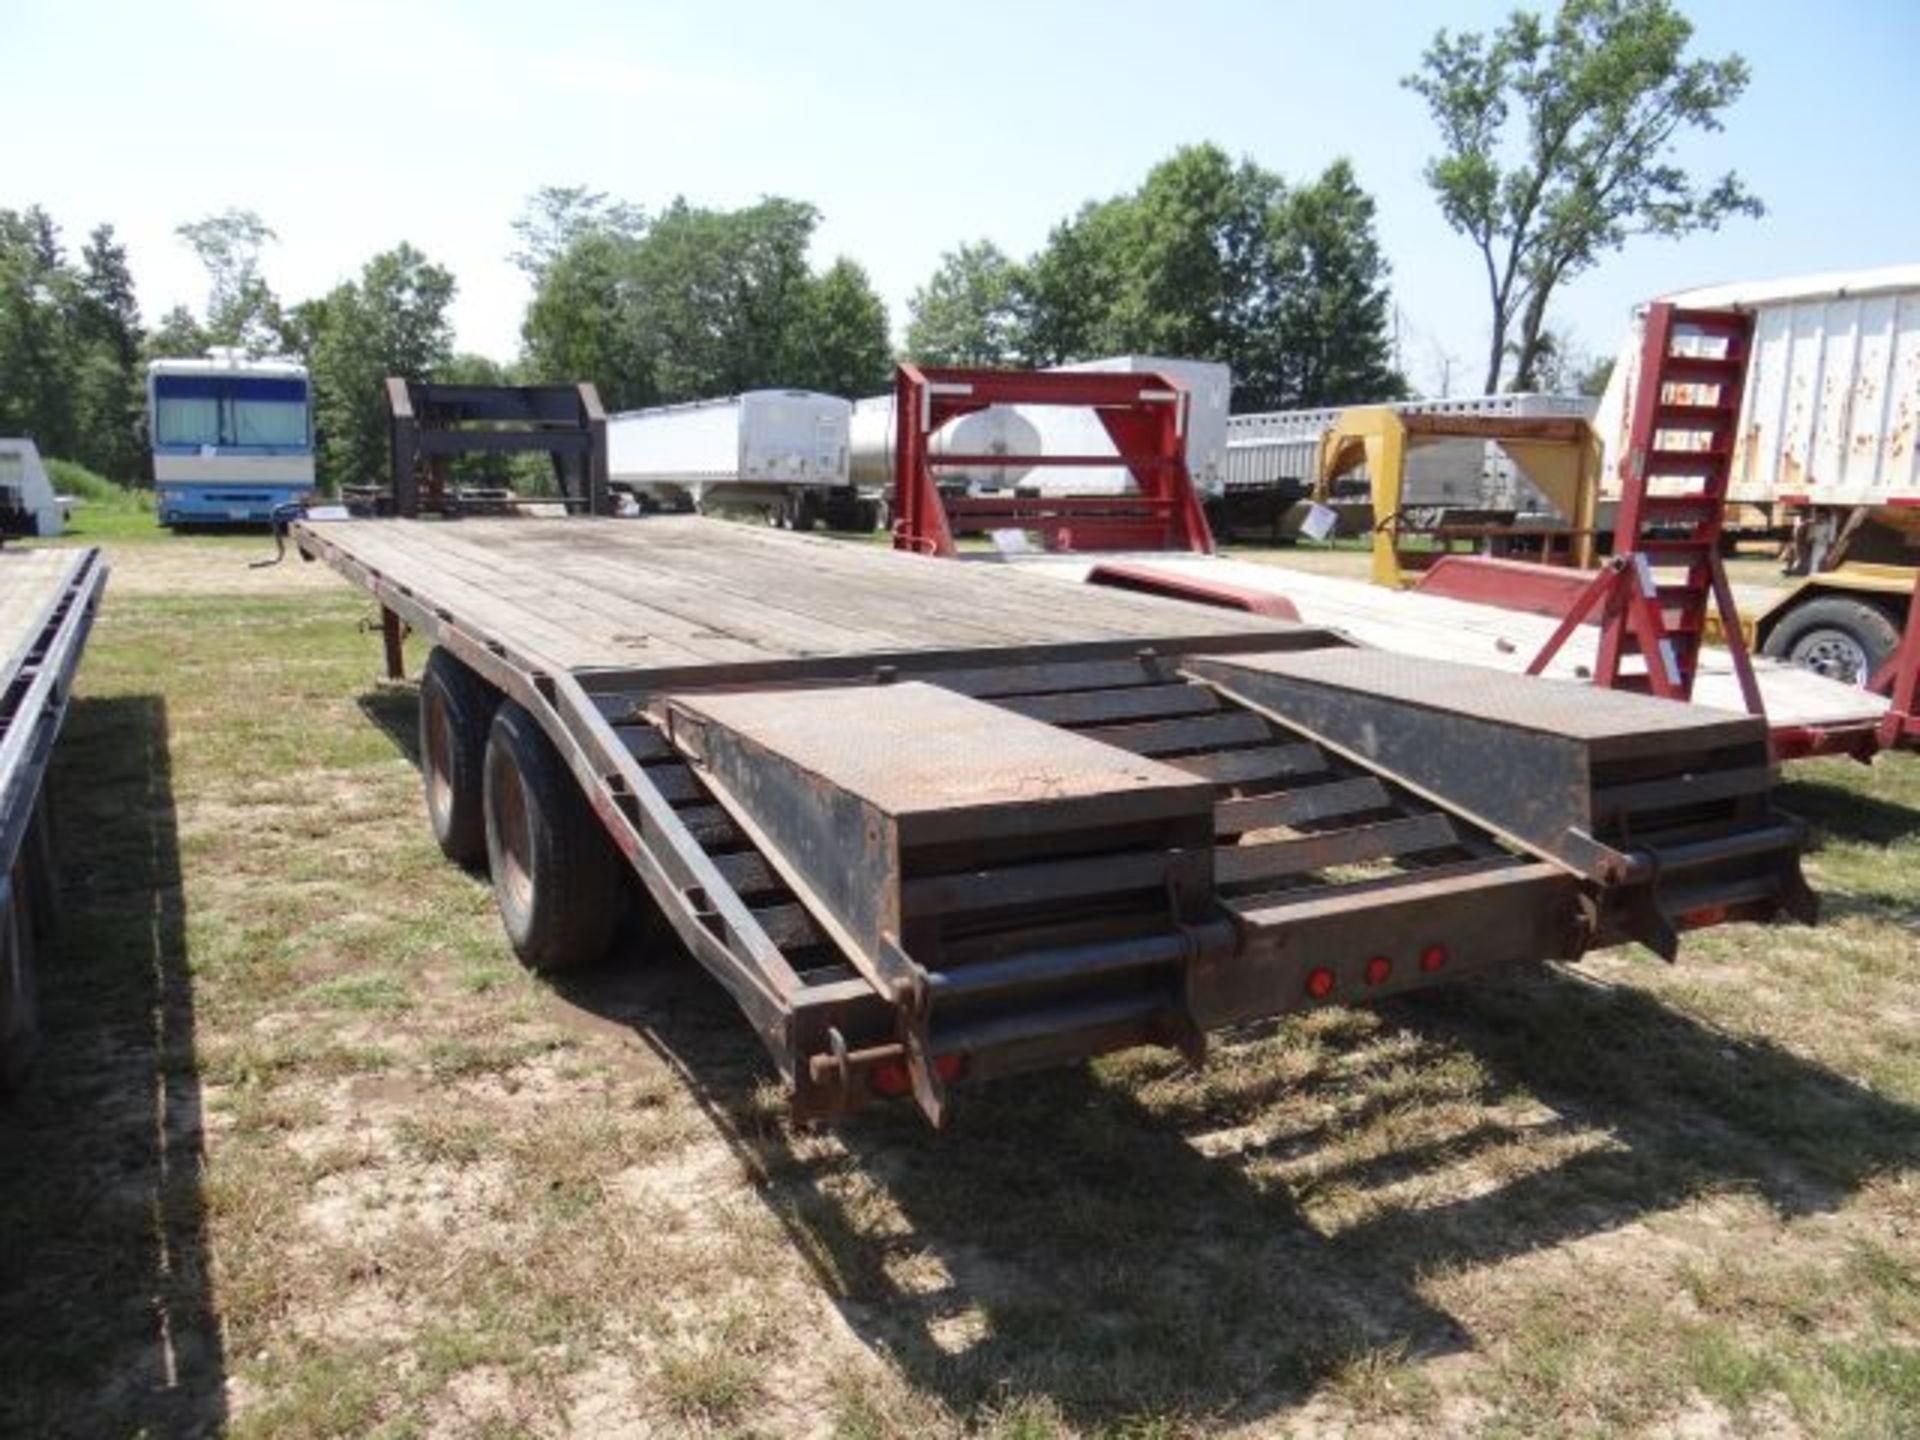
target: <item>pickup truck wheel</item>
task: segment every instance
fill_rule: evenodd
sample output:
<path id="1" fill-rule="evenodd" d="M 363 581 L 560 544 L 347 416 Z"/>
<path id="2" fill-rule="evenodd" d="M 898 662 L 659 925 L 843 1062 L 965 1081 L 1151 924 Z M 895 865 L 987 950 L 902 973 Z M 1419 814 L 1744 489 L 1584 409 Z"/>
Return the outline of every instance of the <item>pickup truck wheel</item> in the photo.
<path id="1" fill-rule="evenodd" d="M 433 835 L 445 855 L 464 867 L 477 868 L 487 857 L 483 794 L 483 766 L 490 724 L 500 700 L 499 693 L 448 652 L 435 648 L 428 657 L 419 686 L 419 752 L 425 802 Z"/>
<path id="2" fill-rule="evenodd" d="M 557 751 L 526 709 L 509 700 L 495 714 L 485 757 L 484 784 L 486 848 L 497 906 L 516 955 L 530 968 L 550 973 L 581 968 L 604 958 L 619 922 L 626 891 L 622 860 Z"/>
<path id="3" fill-rule="evenodd" d="M 1823 596 L 1794 608 L 1778 622 L 1763 645 L 1763 653 L 1813 671 L 1841 683 L 1864 687 L 1875 673 L 1892 655 L 1900 642 L 1898 630 L 1886 614 L 1869 603 L 1842 596 Z"/>
<path id="4" fill-rule="evenodd" d="M 38 1042 L 36 991 L 33 963 L 34 928 L 23 886 L 15 884 L 9 902 L 0 903 L 0 1096 L 20 1089 L 32 1065 Z"/>

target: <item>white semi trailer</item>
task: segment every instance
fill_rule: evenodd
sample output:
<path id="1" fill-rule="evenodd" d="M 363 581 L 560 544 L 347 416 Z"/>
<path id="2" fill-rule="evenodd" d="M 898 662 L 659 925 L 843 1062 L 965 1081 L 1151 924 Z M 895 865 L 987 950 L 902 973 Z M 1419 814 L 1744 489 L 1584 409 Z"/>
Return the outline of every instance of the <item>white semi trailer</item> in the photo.
<path id="1" fill-rule="evenodd" d="M 641 508 L 756 513 L 779 527 L 808 531 L 823 523 L 838 528 L 872 530 L 878 520 L 874 504 L 861 498 L 849 479 L 850 402 L 838 397 L 804 390 L 758 390 L 732 397 L 615 414 L 608 420 L 608 471 L 611 488 L 632 497 Z"/>

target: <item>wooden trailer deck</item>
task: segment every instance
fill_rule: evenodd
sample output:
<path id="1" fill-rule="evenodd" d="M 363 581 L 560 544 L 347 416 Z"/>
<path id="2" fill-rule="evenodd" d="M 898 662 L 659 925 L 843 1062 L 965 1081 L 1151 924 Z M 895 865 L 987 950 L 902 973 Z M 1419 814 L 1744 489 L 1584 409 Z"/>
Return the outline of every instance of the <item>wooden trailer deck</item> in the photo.
<path id="1" fill-rule="evenodd" d="M 511 935 L 531 884 L 508 841 L 524 827 L 523 799 L 550 765 L 515 739 L 529 718 L 589 803 L 588 831 L 604 830 L 691 952 L 730 992 L 780 1066 L 800 1115 L 831 1117 L 878 1097 L 910 1095 L 937 1124 L 950 1085 L 1146 1043 L 1202 1054 L 1208 1029 L 1292 1009 L 1375 998 L 1633 937 L 1671 955 L 1685 927 L 1808 910 L 1797 862 L 1798 827 L 1774 811 L 1761 722 L 1621 694 L 1587 707 L 1588 691 L 1436 663 L 1413 682 L 1326 628 L 1060 584 L 1016 567 L 963 565 L 702 519 L 301 520 L 293 542 L 370 592 L 383 611 L 392 674 L 407 632 L 431 641 L 466 677 L 434 720 L 435 669 L 422 678 L 426 791 L 443 849 L 466 861 L 441 824 L 456 791 L 486 817 L 486 856 Z M 486 759 L 442 764 L 463 746 L 445 714 L 469 709 L 466 737 Z M 529 964 L 553 964 L 553 953 L 515 938 Z"/>
<path id="2" fill-rule="evenodd" d="M 1071 591 L 1029 575 L 986 574 L 967 566 L 939 566 L 881 547 L 794 535 L 694 517 L 653 517 L 640 522 L 502 519 L 305 522 L 303 547 L 383 581 L 402 595 L 429 597 L 433 606 L 530 660 L 569 671 L 617 670 L 636 675 L 836 657 L 860 657 L 865 664 L 890 654 L 1101 646 L 1267 642 L 1285 634 L 1297 645 L 1336 643 L 1326 631 L 1227 612 L 1214 616 L 1150 599 Z"/>

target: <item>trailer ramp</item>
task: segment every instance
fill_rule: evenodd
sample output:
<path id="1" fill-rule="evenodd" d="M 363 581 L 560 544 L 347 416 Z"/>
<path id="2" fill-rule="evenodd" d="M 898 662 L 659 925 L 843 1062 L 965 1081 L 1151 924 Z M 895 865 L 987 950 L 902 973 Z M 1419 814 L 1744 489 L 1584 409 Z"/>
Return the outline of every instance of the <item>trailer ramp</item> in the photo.
<path id="1" fill-rule="evenodd" d="M 1479 821 L 1504 839 L 1560 863 L 1612 892 L 1596 927 L 1609 939 L 1634 938 L 1672 960 L 1681 930 L 1733 918 L 1763 918 L 1779 910 L 1811 922 L 1816 906 L 1798 867 L 1803 827 L 1771 806 L 1775 778 L 1764 720 L 1701 712 L 1619 691 L 1493 673 L 1448 663 L 1352 649 L 1265 656 L 1202 658 L 1193 671 L 1245 703 L 1282 714 L 1321 743 L 1359 759 L 1389 763 L 1403 782 Z"/>
<path id="2" fill-rule="evenodd" d="M 793 1045 L 805 1061 L 794 1078 L 801 1113 L 835 1114 L 872 1095 L 913 1093 L 932 1119 L 944 1115 L 946 1081 L 984 1079 L 1139 1043 L 1168 1044 L 1199 1060 L 1206 1030 L 1300 1006 L 1378 996 L 1506 963 L 1579 953 L 1577 883 L 1562 868 L 1515 853 L 1482 829 L 1187 677 L 1170 658 L 1147 656 L 1074 665 L 936 672 L 896 683 L 672 693 L 618 728 L 633 753 L 797 975 Z"/>

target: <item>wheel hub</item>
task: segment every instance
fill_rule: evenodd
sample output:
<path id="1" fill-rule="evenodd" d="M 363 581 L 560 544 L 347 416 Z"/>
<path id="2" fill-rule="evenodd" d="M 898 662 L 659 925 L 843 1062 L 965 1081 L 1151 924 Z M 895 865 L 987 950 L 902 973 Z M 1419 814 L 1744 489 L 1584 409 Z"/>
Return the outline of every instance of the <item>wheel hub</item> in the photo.
<path id="1" fill-rule="evenodd" d="M 531 817 L 524 786 L 517 767 L 504 757 L 495 757 L 491 779 L 492 817 L 499 850 L 499 866 L 496 878 L 510 896 L 515 906 L 523 911 L 530 907 L 533 893 L 532 864 L 533 843 Z"/>
<path id="2" fill-rule="evenodd" d="M 1794 664 L 1841 683 L 1864 687 L 1868 680 L 1869 660 L 1864 648 L 1853 637 L 1835 629 L 1821 629 L 1809 633 L 1794 644 L 1789 657 Z"/>

